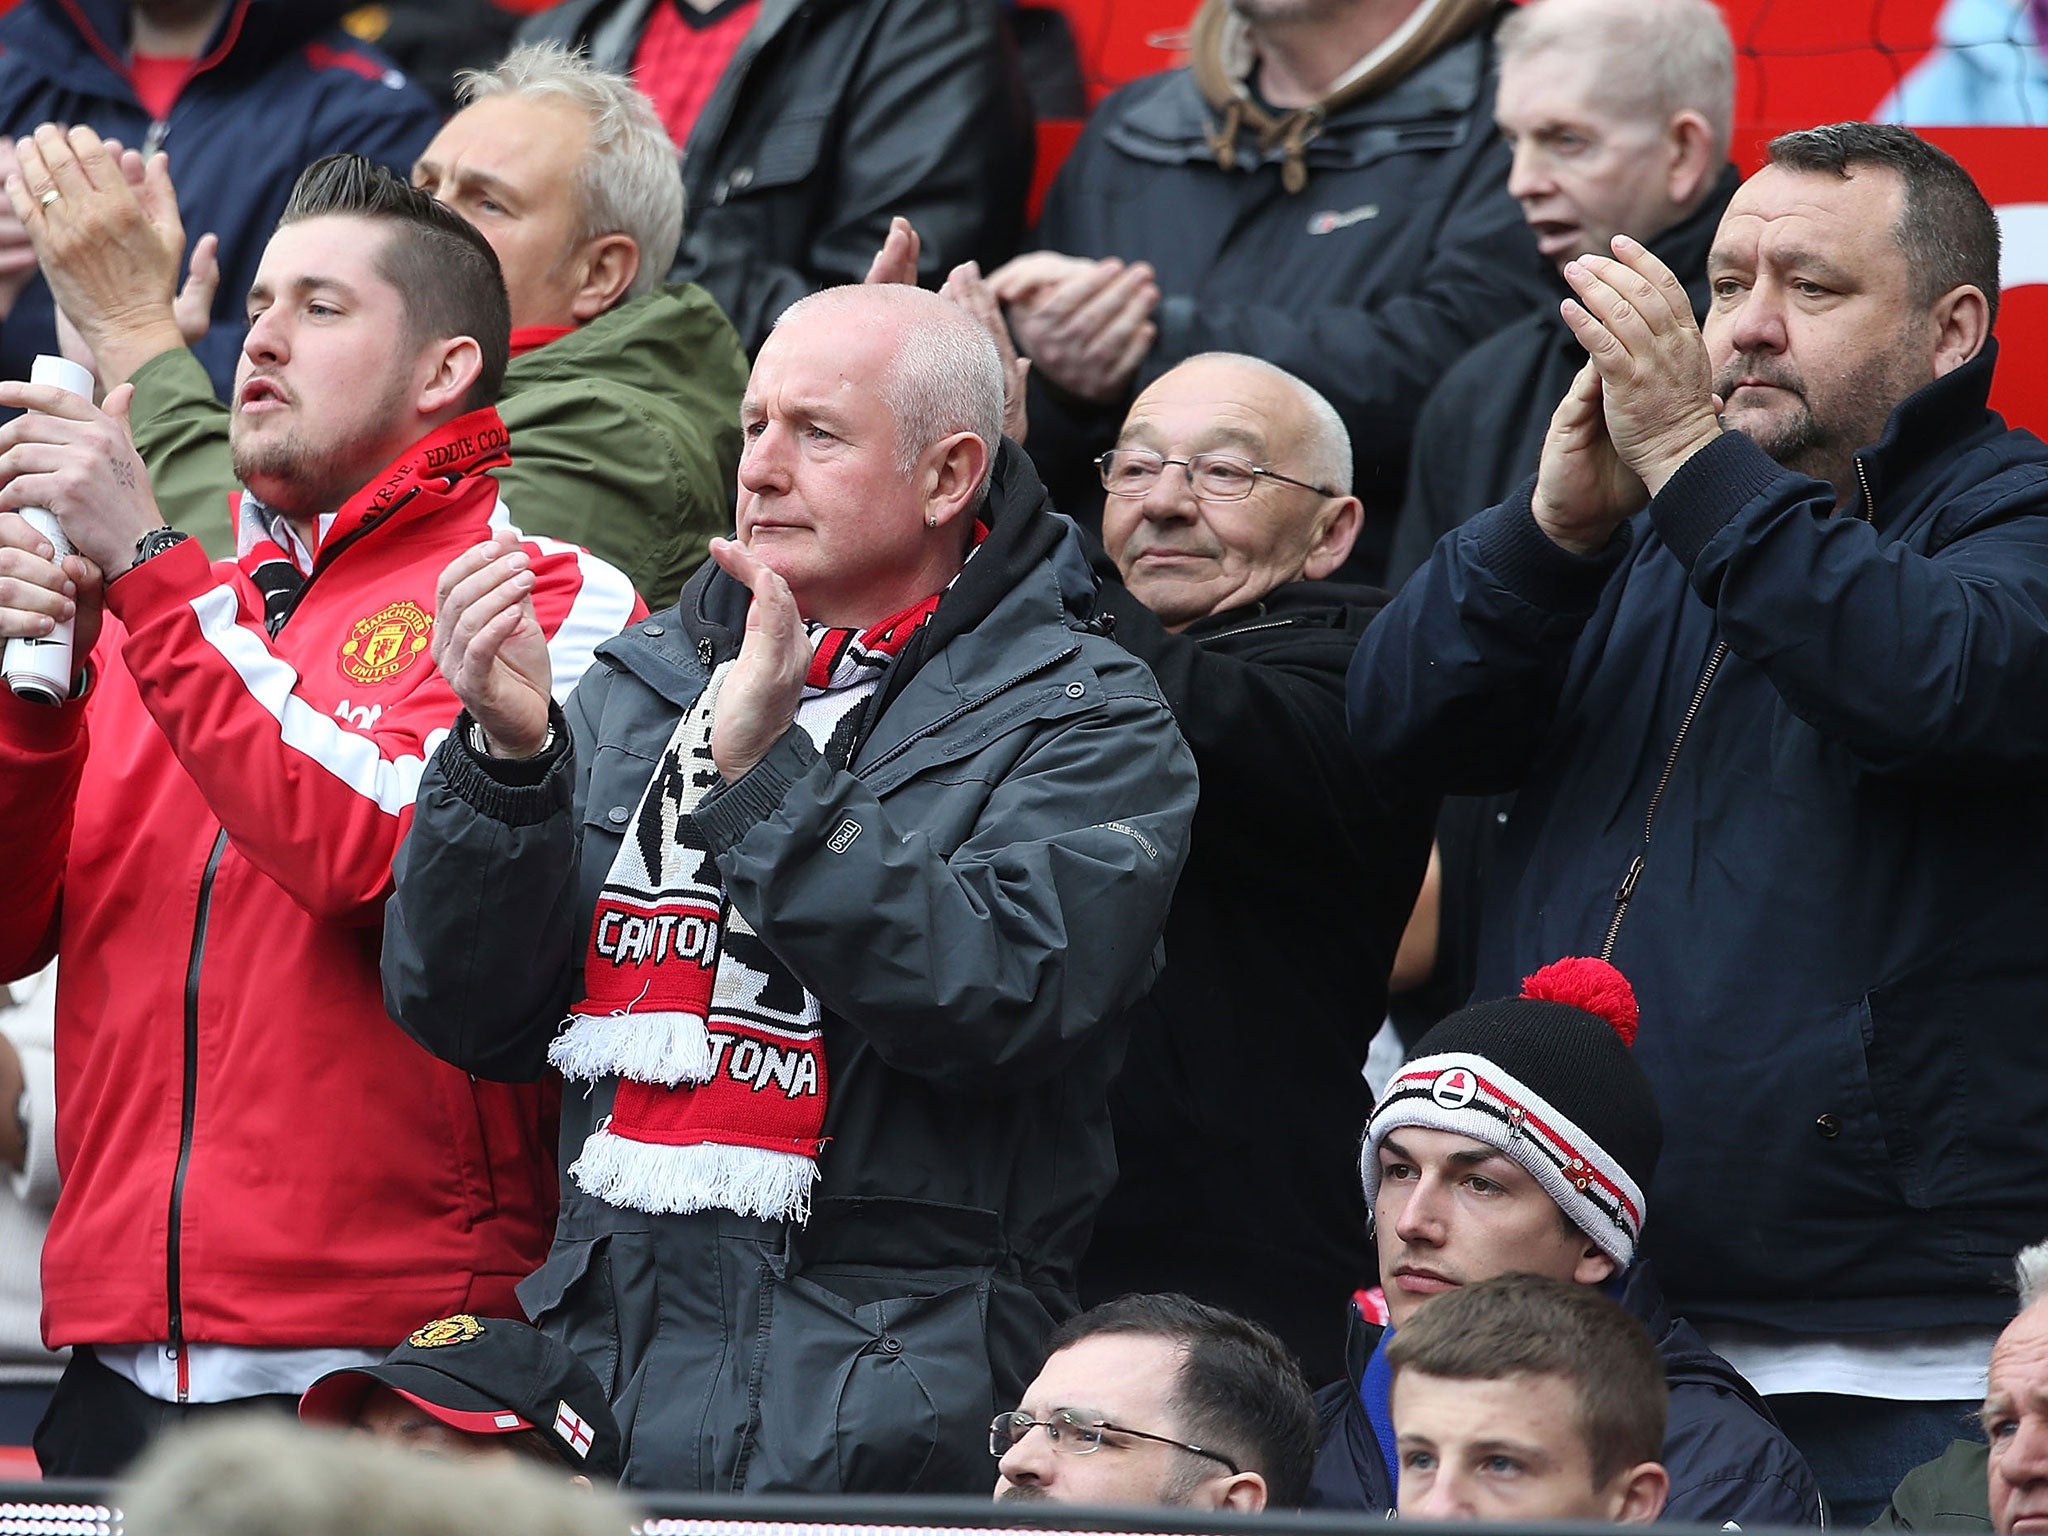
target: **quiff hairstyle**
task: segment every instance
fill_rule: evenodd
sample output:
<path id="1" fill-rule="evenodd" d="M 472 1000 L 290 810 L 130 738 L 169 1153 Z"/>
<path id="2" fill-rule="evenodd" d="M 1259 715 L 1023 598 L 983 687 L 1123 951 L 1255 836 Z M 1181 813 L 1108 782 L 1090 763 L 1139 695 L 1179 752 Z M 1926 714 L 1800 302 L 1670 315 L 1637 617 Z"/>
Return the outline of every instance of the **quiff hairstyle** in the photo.
<path id="1" fill-rule="evenodd" d="M 477 342 L 482 367 L 461 408 L 474 410 L 497 401 L 509 356 L 509 301 L 495 253 L 479 233 L 460 216 L 374 162 L 356 154 L 329 155 L 308 165 L 293 187 L 278 227 L 328 216 L 361 218 L 387 227 L 388 234 L 374 260 L 376 271 L 399 292 L 410 339 L 417 345 L 465 336 Z"/>
<path id="2" fill-rule="evenodd" d="M 1576 1426 L 1588 1451 L 1594 1487 L 1604 1487 L 1626 1468 L 1661 1459 L 1668 1406 L 1668 1383 L 1651 1339 L 1632 1316 L 1592 1287 L 1519 1272 L 1459 1287 L 1430 1300 L 1393 1338 L 1386 1352 L 1395 1384 L 1404 1370 L 1449 1380 L 1492 1381 L 1517 1377 L 1558 1377 L 1570 1385 L 1576 1404 Z"/>
<path id="3" fill-rule="evenodd" d="M 1502 65 L 1553 50 L 1595 54 L 1615 67 L 1601 71 L 1602 96 L 1607 105 L 1663 127 L 1677 112 L 1695 111 L 1708 123 L 1715 159 L 1725 159 L 1731 139 L 1735 104 L 1735 50 L 1721 10 L 1711 0 L 1529 0 L 1504 19 L 1495 37 Z"/>
<path id="4" fill-rule="evenodd" d="M 676 148 L 650 101 L 623 75 L 599 69 L 584 56 L 552 41 L 521 46 L 491 70 L 462 70 L 456 76 L 457 97 L 464 107 L 501 94 L 565 103 L 579 109 L 589 122 L 589 143 L 576 169 L 574 189 L 579 217 L 578 244 L 616 232 L 632 238 L 641 254 L 638 270 L 621 301 L 651 292 L 664 278 L 678 251 L 684 220 L 684 194 Z"/>
<path id="5" fill-rule="evenodd" d="M 1059 1323 L 1048 1340 L 1047 1357 L 1095 1335 L 1125 1335 L 1162 1339 L 1180 1348 L 1182 1361 L 1170 1394 L 1180 1437 L 1228 1455 L 1244 1470 L 1257 1472 L 1265 1479 L 1270 1505 L 1295 1508 L 1306 1501 L 1319 1437 L 1319 1424 L 1312 1393 L 1291 1351 L 1272 1332 L 1240 1316 L 1177 1293 L 1125 1295 Z M 1205 1475 L 1216 1469 L 1204 1462 Z"/>
<path id="6" fill-rule="evenodd" d="M 1994 212 L 1968 173 L 1951 156 L 1903 126 L 1858 121 L 1834 124 L 1783 134 L 1767 145 L 1768 164 L 1790 171 L 1846 178 L 1865 165 L 1887 168 L 1899 175 L 1903 189 L 1903 209 L 1891 232 L 1907 261 L 1912 302 L 1927 308 L 1958 286 L 1976 286 L 1988 302 L 1987 324 L 1995 326 L 2000 296 L 2000 231 Z"/>

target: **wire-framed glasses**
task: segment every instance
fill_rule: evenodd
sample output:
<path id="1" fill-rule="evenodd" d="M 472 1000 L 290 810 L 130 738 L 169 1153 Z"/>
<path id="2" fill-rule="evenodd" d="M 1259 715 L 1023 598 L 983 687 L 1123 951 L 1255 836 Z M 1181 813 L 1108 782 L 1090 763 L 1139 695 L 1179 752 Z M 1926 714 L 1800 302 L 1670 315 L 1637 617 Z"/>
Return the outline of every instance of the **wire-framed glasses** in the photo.
<path id="1" fill-rule="evenodd" d="M 1308 489 L 1325 498 L 1337 494 L 1323 487 L 1285 475 L 1233 454 L 1207 451 L 1184 458 L 1170 458 L 1145 448 L 1116 448 L 1099 455 L 1096 460 L 1103 487 L 1110 495 L 1140 497 L 1151 490 L 1169 465 L 1181 465 L 1196 496 L 1213 501 L 1237 501 L 1247 499 L 1262 478 Z"/>
<path id="2" fill-rule="evenodd" d="M 1024 1413 L 1015 1411 L 996 1415 L 990 1425 L 990 1454 L 999 1458 L 1034 1428 L 1044 1428 L 1056 1452 L 1073 1455 L 1089 1454 L 1101 1449 L 1106 1435 L 1118 1435 L 1166 1444 L 1225 1465 L 1234 1475 L 1242 1470 L 1233 1459 L 1217 1451 L 1158 1434 L 1134 1430 L 1105 1421 L 1087 1419 L 1070 1409 L 1057 1409 L 1046 1420 L 1036 1420 Z"/>

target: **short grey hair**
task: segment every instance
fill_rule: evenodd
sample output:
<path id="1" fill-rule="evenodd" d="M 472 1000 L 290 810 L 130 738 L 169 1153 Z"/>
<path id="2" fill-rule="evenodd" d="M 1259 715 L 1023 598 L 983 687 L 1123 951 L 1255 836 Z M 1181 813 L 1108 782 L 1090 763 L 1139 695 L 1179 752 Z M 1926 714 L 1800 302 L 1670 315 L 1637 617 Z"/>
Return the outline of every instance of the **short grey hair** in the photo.
<path id="1" fill-rule="evenodd" d="M 1291 396 L 1305 420 L 1298 477 L 1340 496 L 1351 494 L 1354 469 L 1353 453 L 1348 430 L 1339 412 L 1322 393 L 1297 376 L 1261 358 L 1240 353 L 1214 352 L 1193 355 L 1176 367 L 1197 363 L 1218 363 L 1241 367 L 1260 375 Z"/>
<path id="2" fill-rule="evenodd" d="M 498 95 L 564 102 L 579 109 L 589 121 L 590 142 L 574 176 L 580 216 L 579 242 L 619 232 L 633 239 L 639 249 L 640 265 L 624 299 L 651 292 L 666 276 L 680 246 L 684 217 L 684 195 L 677 150 L 650 101 L 623 75 L 599 69 L 581 54 L 552 41 L 517 48 L 492 70 L 463 70 L 455 77 L 458 97 L 464 107 Z"/>
<path id="3" fill-rule="evenodd" d="M 443 1461 L 361 1435 L 304 1427 L 288 1419 L 253 1413 L 172 1430 L 159 1440 L 115 1494 L 130 1536 L 353 1536 L 364 1531 L 394 1536 L 616 1536 L 629 1528 L 635 1516 L 615 1494 L 574 1488 L 565 1477 L 519 1460 L 489 1463 Z"/>
<path id="4" fill-rule="evenodd" d="M 899 470 L 908 475 L 926 449 L 958 431 L 972 432 L 986 446 L 989 471 L 993 469 L 1002 436 L 1004 409 L 1004 370 L 992 337 L 966 310 L 937 295 L 904 283 L 851 284 L 821 290 L 791 304 L 777 319 L 776 327 L 811 313 L 838 312 L 868 320 L 892 313 L 900 325 L 898 344 L 887 379 L 878 387 L 896 422 Z M 986 473 L 974 499 L 977 509 L 988 490 Z"/>
<path id="5" fill-rule="evenodd" d="M 2014 1259 L 2015 1279 L 2019 1297 L 2019 1309 L 2023 1311 L 2040 1301 L 2048 1301 L 2048 1239 L 2021 1250 Z"/>
<path id="6" fill-rule="evenodd" d="M 1602 71 L 1603 98 L 1617 110 L 1655 120 L 1660 128 L 1680 111 L 1697 111 L 1710 127 L 1716 159 L 1726 158 L 1732 135 L 1735 88 L 1735 49 L 1723 15 L 1713 0 L 1529 0 L 1504 19 L 1495 37 L 1501 66 L 1554 49 L 1594 53 L 1614 66 Z"/>

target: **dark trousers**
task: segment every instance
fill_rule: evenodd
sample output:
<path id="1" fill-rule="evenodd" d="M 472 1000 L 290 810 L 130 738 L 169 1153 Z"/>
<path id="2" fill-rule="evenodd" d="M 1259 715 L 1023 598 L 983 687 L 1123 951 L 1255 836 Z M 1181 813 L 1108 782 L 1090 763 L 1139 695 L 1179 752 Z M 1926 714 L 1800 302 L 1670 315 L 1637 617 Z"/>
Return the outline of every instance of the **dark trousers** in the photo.
<path id="1" fill-rule="evenodd" d="M 160 1433 L 174 1426 L 223 1414 L 253 1410 L 293 1413 L 298 1402 L 295 1395 L 269 1395 L 217 1403 L 172 1403 L 153 1398 L 97 1360 L 88 1347 L 75 1348 L 34 1436 L 34 1448 L 44 1477 L 107 1478 L 121 1475 Z"/>
<path id="2" fill-rule="evenodd" d="M 1831 1394 L 1789 1394 L 1767 1399 L 1784 1432 L 1805 1457 L 1828 1502 L 1831 1526 L 1844 1531 L 1862 1531 L 1884 1511 L 1896 1486 L 1909 1470 L 1942 1454 L 1955 1439 L 1982 1439 L 1978 1401 L 1898 1401 Z"/>

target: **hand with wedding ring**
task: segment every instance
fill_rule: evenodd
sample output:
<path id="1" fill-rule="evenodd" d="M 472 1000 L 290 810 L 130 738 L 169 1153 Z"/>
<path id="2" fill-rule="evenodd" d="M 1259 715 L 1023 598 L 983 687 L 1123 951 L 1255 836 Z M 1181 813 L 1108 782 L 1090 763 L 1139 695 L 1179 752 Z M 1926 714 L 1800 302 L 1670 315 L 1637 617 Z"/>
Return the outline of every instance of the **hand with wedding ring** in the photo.
<path id="1" fill-rule="evenodd" d="M 36 271 L 37 261 L 36 254 L 23 220 L 10 208 L 0 204 L 0 321 L 4 321 L 20 294 Z M 0 182 L 18 175 L 18 164 L 12 142 L 0 136 Z"/>

